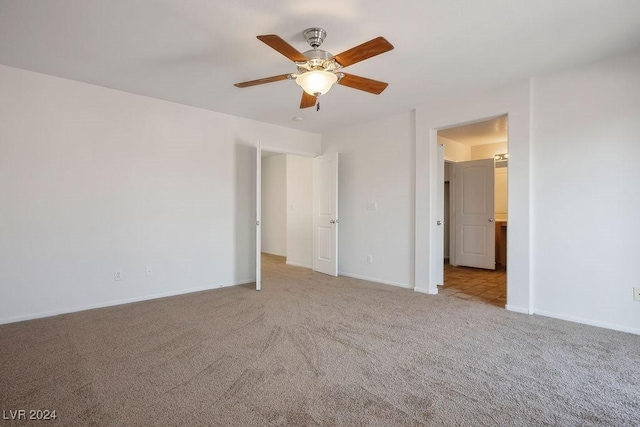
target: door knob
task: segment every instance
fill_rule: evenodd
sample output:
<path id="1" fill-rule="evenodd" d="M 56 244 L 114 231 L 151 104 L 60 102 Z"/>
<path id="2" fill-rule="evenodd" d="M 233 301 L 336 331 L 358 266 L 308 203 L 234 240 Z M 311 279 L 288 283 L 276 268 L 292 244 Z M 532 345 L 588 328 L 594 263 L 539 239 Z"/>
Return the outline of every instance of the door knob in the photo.
<path id="1" fill-rule="evenodd" d="M 332 224 L 335 224 L 337 222 L 334 220 L 330 220 L 331 225 Z"/>
<path id="2" fill-rule="evenodd" d="M 437 222 L 437 225 L 442 225 L 442 223 L 439 219 Z"/>
<path id="3" fill-rule="evenodd" d="M 494 221 L 493 218 L 489 218 L 488 220 L 490 223 Z"/>

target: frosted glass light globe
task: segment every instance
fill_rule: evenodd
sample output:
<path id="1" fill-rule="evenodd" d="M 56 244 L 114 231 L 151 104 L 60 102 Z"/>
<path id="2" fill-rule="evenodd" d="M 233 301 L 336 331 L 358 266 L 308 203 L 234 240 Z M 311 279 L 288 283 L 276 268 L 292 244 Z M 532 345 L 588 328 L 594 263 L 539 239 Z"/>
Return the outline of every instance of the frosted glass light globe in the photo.
<path id="1" fill-rule="evenodd" d="M 337 76 L 333 73 L 326 71 L 314 70 L 302 74 L 296 77 L 296 83 L 303 88 L 304 91 L 309 94 L 315 96 L 322 95 L 328 92 L 337 81 Z"/>

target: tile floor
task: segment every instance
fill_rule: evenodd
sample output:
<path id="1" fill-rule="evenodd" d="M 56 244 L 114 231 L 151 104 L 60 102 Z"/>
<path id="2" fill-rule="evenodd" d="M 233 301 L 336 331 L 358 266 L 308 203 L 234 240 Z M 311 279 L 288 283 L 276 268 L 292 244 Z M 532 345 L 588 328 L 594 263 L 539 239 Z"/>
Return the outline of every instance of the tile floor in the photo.
<path id="1" fill-rule="evenodd" d="M 439 294 L 492 305 L 500 307 L 504 307 L 506 303 L 506 269 L 500 269 L 493 271 L 459 266 L 455 267 L 445 262 L 444 275 L 444 286 L 439 287 Z"/>

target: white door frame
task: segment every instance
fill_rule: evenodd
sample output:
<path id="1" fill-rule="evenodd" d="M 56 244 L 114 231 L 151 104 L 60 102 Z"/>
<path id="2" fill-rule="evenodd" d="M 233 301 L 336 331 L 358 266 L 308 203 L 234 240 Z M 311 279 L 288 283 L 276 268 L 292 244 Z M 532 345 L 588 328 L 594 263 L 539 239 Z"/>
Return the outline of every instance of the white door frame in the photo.
<path id="1" fill-rule="evenodd" d="M 437 154 L 437 148 L 439 144 L 437 138 L 437 131 L 446 129 L 485 121 L 500 117 L 508 114 L 508 112 L 464 122 L 449 124 L 428 128 L 428 151 L 432 147 L 436 148 L 433 152 Z M 444 278 L 436 278 L 434 274 L 430 274 L 427 289 L 419 289 L 415 288 L 415 290 L 432 294 L 438 294 L 437 283 L 444 283 Z M 430 272 L 438 271 L 438 264 L 443 262 L 442 258 L 438 259 L 438 251 L 430 250 L 428 262 Z M 438 208 L 438 194 L 434 194 L 432 200 L 430 204 L 429 209 L 435 215 Z M 430 230 L 429 236 L 435 236 L 438 230 L 434 220 L 428 225 Z M 509 235 L 507 235 L 507 259 L 510 259 L 509 251 L 510 247 L 509 240 Z M 507 195 L 508 201 L 512 200 L 510 192 L 512 187 L 508 185 Z M 509 278 L 509 270 L 507 270 L 507 296 L 508 298 Z M 450 263 L 451 261 L 451 255 L 454 249 L 450 245 Z M 438 165 L 439 159 L 436 158 L 435 164 Z M 437 185 L 438 181 L 438 177 L 434 176 Z M 454 213 L 450 211 L 450 216 L 453 217 Z M 529 312 L 532 312 L 530 301 Z M 529 284 L 529 292 L 531 292 L 530 283 Z M 435 174 L 439 173 L 436 170 Z M 456 258 L 453 258 L 454 263 Z M 434 243 L 429 242 L 430 245 Z M 450 197 L 454 195 L 450 194 Z"/>
<path id="2" fill-rule="evenodd" d="M 262 198 L 261 195 L 262 190 L 261 163 L 262 150 L 261 147 L 261 140 L 258 139 L 256 146 L 256 206 L 256 273 L 255 287 L 257 291 L 261 290 L 261 203 Z"/>
<path id="3" fill-rule="evenodd" d="M 433 238 L 435 242 L 434 249 L 434 256 L 444 260 L 444 223 L 446 219 L 444 217 L 444 180 L 445 182 L 444 171 L 445 162 L 444 153 L 444 146 L 439 143 L 437 147 L 438 159 L 437 182 L 436 209 L 436 215 L 435 219 L 436 225 L 435 230 L 436 232 Z M 434 264 L 435 269 L 431 270 L 432 277 L 430 282 L 435 282 L 436 286 L 440 286 L 444 284 L 444 262 Z"/>

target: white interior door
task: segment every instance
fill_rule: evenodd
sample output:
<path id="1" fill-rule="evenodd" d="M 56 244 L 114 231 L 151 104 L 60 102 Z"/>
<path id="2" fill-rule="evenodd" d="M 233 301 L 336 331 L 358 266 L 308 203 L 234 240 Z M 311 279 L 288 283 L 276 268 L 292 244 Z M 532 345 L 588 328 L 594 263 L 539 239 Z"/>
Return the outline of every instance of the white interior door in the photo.
<path id="1" fill-rule="evenodd" d="M 256 290 L 261 290 L 261 190 L 261 141 L 258 139 L 256 150 L 256 169 L 255 173 L 256 179 L 256 283 Z"/>
<path id="2" fill-rule="evenodd" d="M 313 213 L 314 217 L 313 226 L 313 270 L 333 276 L 338 276 L 338 264 L 337 260 L 338 250 L 338 153 L 313 158 Z"/>
<path id="3" fill-rule="evenodd" d="M 442 285 L 444 281 L 444 224 L 445 220 L 444 213 L 444 169 L 445 165 L 444 160 L 444 146 L 439 144 L 437 148 L 438 152 L 437 184 L 435 228 L 434 239 L 434 251 L 435 255 L 431 258 L 436 260 L 435 265 L 431 266 L 432 278 L 431 282 L 437 285 Z"/>
<path id="4" fill-rule="evenodd" d="M 455 217 L 456 261 L 457 265 L 495 270 L 495 234 L 494 211 L 494 159 L 489 159 L 455 163 Z"/>

